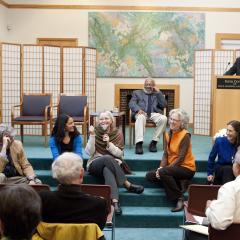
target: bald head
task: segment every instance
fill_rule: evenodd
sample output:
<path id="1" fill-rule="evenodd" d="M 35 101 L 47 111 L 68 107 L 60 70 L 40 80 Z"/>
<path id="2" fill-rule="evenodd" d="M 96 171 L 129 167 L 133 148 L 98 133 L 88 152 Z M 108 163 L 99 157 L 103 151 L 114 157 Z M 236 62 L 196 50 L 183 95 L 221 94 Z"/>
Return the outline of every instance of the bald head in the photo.
<path id="1" fill-rule="evenodd" d="M 154 79 L 148 78 L 146 79 L 145 80 L 144 85 L 144 89 L 146 93 L 151 94 L 152 93 L 155 86 L 155 82 Z"/>

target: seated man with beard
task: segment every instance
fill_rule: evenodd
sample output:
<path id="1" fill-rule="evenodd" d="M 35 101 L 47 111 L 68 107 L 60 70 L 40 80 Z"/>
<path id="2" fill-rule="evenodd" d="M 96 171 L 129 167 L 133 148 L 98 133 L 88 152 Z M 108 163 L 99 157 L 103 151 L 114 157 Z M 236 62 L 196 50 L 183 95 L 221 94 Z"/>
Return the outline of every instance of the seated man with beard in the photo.
<path id="1" fill-rule="evenodd" d="M 157 152 L 157 148 L 156 146 L 159 139 L 162 134 L 165 130 L 167 122 L 167 117 L 163 113 L 163 109 L 168 105 L 161 91 L 158 90 L 155 85 L 155 81 L 149 78 L 145 80 L 145 81 L 143 90 L 138 90 L 134 91 L 131 99 L 129 103 L 129 107 L 132 111 L 134 119 L 136 120 L 135 125 L 135 144 L 136 142 L 135 151 L 136 154 L 143 154 L 143 149 L 142 147 L 144 139 L 145 126 L 148 119 L 152 120 L 156 125 L 153 135 L 152 140 L 149 146 L 149 152 Z"/>

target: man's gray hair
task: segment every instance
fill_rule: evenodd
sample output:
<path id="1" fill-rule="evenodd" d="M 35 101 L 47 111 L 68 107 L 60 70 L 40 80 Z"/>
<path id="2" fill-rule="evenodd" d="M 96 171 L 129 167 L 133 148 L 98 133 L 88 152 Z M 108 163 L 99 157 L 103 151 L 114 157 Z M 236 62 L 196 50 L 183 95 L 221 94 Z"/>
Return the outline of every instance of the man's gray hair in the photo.
<path id="1" fill-rule="evenodd" d="M 7 135 L 11 137 L 12 138 L 14 138 L 16 134 L 16 132 L 14 128 L 5 124 L 0 124 L 0 139 L 2 139 L 4 135 Z"/>
<path id="2" fill-rule="evenodd" d="M 65 184 L 71 184 L 72 182 L 80 177 L 80 171 L 83 167 L 83 162 L 82 158 L 78 155 L 74 153 L 68 152 L 66 152 L 62 154 L 53 162 L 52 167 L 52 172 L 53 178 L 57 179 L 60 183 Z"/>
<path id="3" fill-rule="evenodd" d="M 178 109 L 173 109 L 169 112 L 169 116 L 170 118 L 173 114 L 177 114 L 179 118 L 179 119 L 181 122 L 181 129 L 188 129 L 189 120 L 189 116 L 186 111 L 180 108 L 176 108 Z"/>

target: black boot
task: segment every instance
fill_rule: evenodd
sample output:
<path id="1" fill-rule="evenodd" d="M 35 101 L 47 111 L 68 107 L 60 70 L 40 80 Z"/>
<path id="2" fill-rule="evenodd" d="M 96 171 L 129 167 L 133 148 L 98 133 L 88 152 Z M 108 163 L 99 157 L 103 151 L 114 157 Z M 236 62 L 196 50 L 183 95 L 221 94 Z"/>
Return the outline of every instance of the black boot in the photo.
<path id="1" fill-rule="evenodd" d="M 149 145 L 149 151 L 152 152 L 157 152 L 157 148 L 156 144 L 157 146 L 157 141 L 152 140 L 150 144 Z"/>
<path id="2" fill-rule="evenodd" d="M 144 191 L 144 187 L 141 185 L 132 184 L 128 187 L 130 188 L 127 188 L 128 191 L 134 193 L 140 194 Z"/>
<path id="3" fill-rule="evenodd" d="M 114 211 L 116 215 L 122 215 L 122 210 L 119 202 L 113 202 L 112 204 L 114 208 Z"/>
<path id="4" fill-rule="evenodd" d="M 135 149 L 135 153 L 138 154 L 143 154 L 143 147 L 142 146 L 143 142 L 139 142 L 137 143 L 136 144 Z"/>
<path id="5" fill-rule="evenodd" d="M 184 202 L 182 197 L 180 198 L 179 198 L 177 202 L 176 207 L 171 209 L 172 212 L 177 212 L 183 210 L 184 206 Z"/>

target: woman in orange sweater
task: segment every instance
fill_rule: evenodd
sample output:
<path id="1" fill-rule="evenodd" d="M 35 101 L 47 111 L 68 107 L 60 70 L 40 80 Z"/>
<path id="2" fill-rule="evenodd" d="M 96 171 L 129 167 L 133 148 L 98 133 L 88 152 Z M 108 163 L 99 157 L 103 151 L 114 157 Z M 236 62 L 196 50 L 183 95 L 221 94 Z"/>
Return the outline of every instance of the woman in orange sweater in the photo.
<path id="1" fill-rule="evenodd" d="M 180 109 L 172 109 L 169 114 L 169 125 L 170 131 L 165 134 L 165 142 L 164 153 L 158 169 L 148 172 L 146 175 L 147 180 L 154 182 L 161 182 L 165 190 L 167 197 L 170 201 L 176 201 L 176 206 L 170 211 L 175 212 L 183 210 L 183 203 L 184 199 L 183 194 L 185 190 L 185 183 L 192 179 L 195 173 L 196 169 L 195 162 L 195 158 L 192 153 L 191 134 L 187 130 L 188 125 L 189 121 L 189 116 L 184 110 Z"/>

